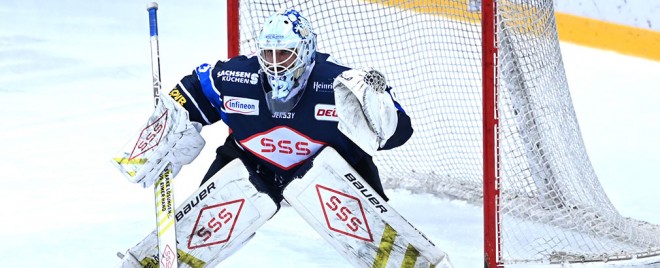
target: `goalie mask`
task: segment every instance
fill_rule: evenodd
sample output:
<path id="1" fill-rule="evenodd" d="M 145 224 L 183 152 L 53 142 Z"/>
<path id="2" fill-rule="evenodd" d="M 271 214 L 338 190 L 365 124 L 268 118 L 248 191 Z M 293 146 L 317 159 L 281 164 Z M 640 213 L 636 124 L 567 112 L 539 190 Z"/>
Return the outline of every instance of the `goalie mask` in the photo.
<path id="1" fill-rule="evenodd" d="M 258 57 L 260 66 L 265 75 L 264 79 L 272 89 L 266 92 L 266 98 L 268 106 L 271 112 L 288 112 L 292 110 L 300 99 L 306 85 L 307 79 L 313 68 L 315 62 L 314 57 L 316 50 L 316 36 L 312 31 L 311 24 L 298 12 L 294 10 L 288 10 L 277 13 L 266 19 L 258 38 Z"/>

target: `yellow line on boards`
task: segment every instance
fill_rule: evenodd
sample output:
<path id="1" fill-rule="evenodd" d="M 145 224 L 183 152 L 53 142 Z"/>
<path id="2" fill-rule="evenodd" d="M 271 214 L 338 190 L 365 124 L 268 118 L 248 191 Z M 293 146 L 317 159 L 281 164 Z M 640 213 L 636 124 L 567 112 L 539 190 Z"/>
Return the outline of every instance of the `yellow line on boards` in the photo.
<path id="1" fill-rule="evenodd" d="M 561 12 L 555 12 L 558 36 L 561 41 L 567 42 L 589 47 L 614 51 L 622 54 L 660 61 L 660 31 L 657 31 L 608 22 L 569 14 Z M 415 12 L 439 16 L 456 21 L 478 24 L 480 20 L 480 13 L 472 13 L 467 10 L 467 0 L 419 0 L 415 1 L 395 0 L 367 0 L 365 1 Z M 515 9 L 506 13 L 510 16 L 521 11 L 521 18 L 526 18 L 538 11 L 523 5 L 518 5 L 511 1 L 501 1 L 507 5 L 502 5 L 503 9 Z M 528 12 L 520 10 L 524 7 Z"/>
<path id="2" fill-rule="evenodd" d="M 645 58 L 653 60 L 660 61 L 660 31 L 655 31 L 602 21 L 573 15 L 564 13 L 555 13 L 557 21 L 557 29 L 560 40 L 590 47 L 615 51 L 623 54 Z"/>
<path id="3" fill-rule="evenodd" d="M 376 3 L 397 8 L 409 10 L 420 13 L 440 16 L 452 19 L 457 21 L 470 22 L 477 24 L 480 22 L 480 13 L 469 12 L 467 9 L 468 0 L 418 0 L 414 1 L 404 0 L 386 0 L 382 1 L 374 0 L 365 0 L 368 2 Z"/>

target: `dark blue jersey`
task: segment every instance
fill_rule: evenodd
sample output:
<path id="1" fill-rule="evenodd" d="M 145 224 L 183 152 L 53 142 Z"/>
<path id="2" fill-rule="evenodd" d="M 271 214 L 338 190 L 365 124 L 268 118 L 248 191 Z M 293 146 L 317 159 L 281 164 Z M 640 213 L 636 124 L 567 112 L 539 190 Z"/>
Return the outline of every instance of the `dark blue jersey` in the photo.
<path id="1" fill-rule="evenodd" d="M 311 73 L 300 101 L 290 112 L 273 114 L 268 109 L 264 93 L 270 89 L 256 57 L 238 56 L 225 61 L 219 61 L 213 66 L 206 64 L 199 66 L 191 75 L 184 77 L 169 95 L 185 107 L 190 115 L 190 120 L 206 125 L 224 121 L 235 141 L 254 161 L 265 166 L 274 173 L 289 179 L 301 164 L 324 146 L 331 146 L 369 182 L 378 181 L 377 187 L 380 188 L 379 178 L 371 157 L 337 129 L 338 122 L 332 85 L 335 78 L 348 68 L 328 60 L 329 54 L 317 53 L 315 67 Z M 398 109 L 398 125 L 395 133 L 382 149 L 389 149 L 402 145 L 412 134 L 410 120 L 399 104 L 394 102 Z M 359 170 L 369 170 L 364 173 Z"/>

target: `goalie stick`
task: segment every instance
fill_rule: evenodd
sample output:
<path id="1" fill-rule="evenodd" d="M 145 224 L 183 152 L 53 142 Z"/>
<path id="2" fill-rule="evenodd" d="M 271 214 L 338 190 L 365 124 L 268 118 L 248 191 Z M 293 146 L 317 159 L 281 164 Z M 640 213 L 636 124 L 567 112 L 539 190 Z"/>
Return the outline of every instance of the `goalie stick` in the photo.
<path id="1" fill-rule="evenodd" d="M 195 268 L 214 267 L 239 249 L 251 239 L 257 230 L 277 212 L 278 206 L 268 194 L 265 184 L 255 171 L 245 166 L 241 160 L 236 159 L 229 163 L 203 184 L 178 207 L 175 214 L 175 219 L 177 223 L 177 240 L 180 244 L 177 248 L 179 267 Z M 158 231 L 154 230 L 136 245 L 127 250 L 125 254 L 116 254 L 122 259 L 120 268 L 129 268 L 164 267 L 159 265 L 157 244 L 158 240 Z"/>
<path id="2" fill-rule="evenodd" d="M 175 211 L 173 198 L 172 169 L 172 163 L 165 165 L 165 166 L 154 186 L 154 195 L 157 226 L 158 248 L 159 266 L 166 268 L 178 268 L 178 263 L 176 233 L 176 226 L 174 216 Z M 161 88 L 159 48 L 158 39 L 157 16 L 158 2 L 152 2 L 146 5 L 149 16 L 151 59 L 154 103 L 156 107 L 159 101 Z"/>

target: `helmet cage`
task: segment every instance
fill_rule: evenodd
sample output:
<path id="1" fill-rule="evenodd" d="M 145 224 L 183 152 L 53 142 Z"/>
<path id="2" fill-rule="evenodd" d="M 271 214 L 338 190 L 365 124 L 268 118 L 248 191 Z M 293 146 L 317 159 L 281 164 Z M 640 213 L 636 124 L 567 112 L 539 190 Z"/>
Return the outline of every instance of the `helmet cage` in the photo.
<path id="1" fill-rule="evenodd" d="M 304 65 L 303 61 L 298 56 L 299 47 L 291 49 L 289 48 L 262 48 L 259 52 L 258 57 L 260 65 L 266 74 L 272 76 L 284 76 L 290 74 Z"/>
<path id="2" fill-rule="evenodd" d="M 292 98 L 294 94 L 302 93 L 299 87 L 304 87 L 305 79 L 300 79 L 305 73 L 309 73 L 307 69 L 313 65 L 316 48 L 316 36 L 312 31 L 310 23 L 295 10 L 288 10 L 283 12 L 279 12 L 267 19 L 259 35 L 258 42 L 258 51 L 257 55 L 260 66 L 267 78 L 268 83 L 273 91 L 270 95 L 272 99 L 276 99 L 280 101 L 286 101 Z"/>

